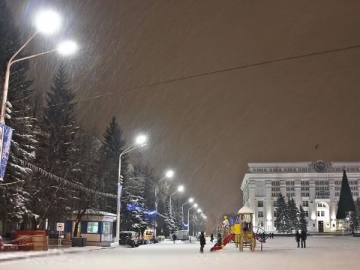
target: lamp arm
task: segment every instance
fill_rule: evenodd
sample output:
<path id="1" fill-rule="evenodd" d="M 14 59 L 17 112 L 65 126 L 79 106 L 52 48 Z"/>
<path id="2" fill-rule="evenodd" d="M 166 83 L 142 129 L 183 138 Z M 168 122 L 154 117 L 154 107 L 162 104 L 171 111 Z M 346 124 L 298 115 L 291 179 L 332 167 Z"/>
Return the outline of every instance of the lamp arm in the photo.
<path id="1" fill-rule="evenodd" d="M 35 34 L 30 37 L 18 51 L 10 58 L 9 63 L 10 65 L 16 61 L 13 61 L 16 56 L 24 49 L 27 45 L 38 33 L 38 32 L 39 31 L 35 32 Z"/>
<path id="2" fill-rule="evenodd" d="M 10 62 L 10 66 L 11 65 L 18 62 L 25 60 L 26 60 L 37 57 L 43 55 L 51 53 L 56 51 L 58 50 L 55 49 L 51 50 L 44 52 L 29 56 L 14 60 Z"/>

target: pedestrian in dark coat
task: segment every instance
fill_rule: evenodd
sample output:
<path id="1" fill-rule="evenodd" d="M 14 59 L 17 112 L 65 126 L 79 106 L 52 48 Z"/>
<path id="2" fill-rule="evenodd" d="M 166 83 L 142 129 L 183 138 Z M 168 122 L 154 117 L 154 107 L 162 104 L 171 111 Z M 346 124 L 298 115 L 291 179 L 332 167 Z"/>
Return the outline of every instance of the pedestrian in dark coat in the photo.
<path id="1" fill-rule="evenodd" d="M 302 230 L 301 235 L 301 248 L 306 248 L 306 244 L 307 234 L 306 230 Z"/>
<path id="2" fill-rule="evenodd" d="M 174 242 L 175 244 L 176 238 L 177 238 L 175 232 L 172 236 Z"/>
<path id="3" fill-rule="evenodd" d="M 206 241 L 205 236 L 203 230 L 200 235 L 200 251 L 202 254 L 205 244 L 206 246 Z"/>
<path id="4" fill-rule="evenodd" d="M 301 235 L 299 231 L 296 231 L 296 236 L 295 237 L 297 244 L 297 248 L 301 247 L 300 246 Z"/>
<path id="5" fill-rule="evenodd" d="M 213 244 L 214 237 L 213 232 L 210 237 L 210 240 Z"/>

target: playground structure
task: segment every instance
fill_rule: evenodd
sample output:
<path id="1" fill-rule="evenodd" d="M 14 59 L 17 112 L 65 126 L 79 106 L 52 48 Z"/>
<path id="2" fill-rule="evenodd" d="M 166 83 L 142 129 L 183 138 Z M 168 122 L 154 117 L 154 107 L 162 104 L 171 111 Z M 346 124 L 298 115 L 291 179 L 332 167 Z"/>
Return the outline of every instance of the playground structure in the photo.
<path id="1" fill-rule="evenodd" d="M 225 246 L 231 241 L 234 241 L 236 247 L 241 251 L 245 248 L 250 248 L 251 251 L 254 251 L 256 247 L 256 241 L 260 242 L 262 251 L 262 244 L 265 243 L 268 236 L 265 231 L 261 228 L 257 228 L 253 226 L 253 217 L 254 213 L 249 207 L 243 206 L 238 212 L 237 219 L 234 225 L 231 227 L 229 221 L 226 215 L 224 218 L 222 229 L 222 235 L 220 231 L 218 233 L 218 240 L 216 244 L 209 250 L 214 251 L 221 249 Z"/>

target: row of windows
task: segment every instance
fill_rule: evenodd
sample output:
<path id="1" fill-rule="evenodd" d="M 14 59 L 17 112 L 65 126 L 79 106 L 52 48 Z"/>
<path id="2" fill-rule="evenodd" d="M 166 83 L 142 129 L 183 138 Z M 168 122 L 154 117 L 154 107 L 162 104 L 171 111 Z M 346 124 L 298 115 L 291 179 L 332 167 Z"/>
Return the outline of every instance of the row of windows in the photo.
<path id="1" fill-rule="evenodd" d="M 287 186 L 286 191 L 295 191 L 295 188 L 293 187 L 288 187 Z"/>
<path id="2" fill-rule="evenodd" d="M 354 192 L 352 192 L 352 196 L 354 196 L 358 197 L 358 192 L 356 191 Z M 335 192 L 335 196 L 338 197 L 340 196 L 340 192 Z"/>
<path id="3" fill-rule="evenodd" d="M 301 191 L 309 191 L 309 187 L 301 187 Z"/>
<path id="4" fill-rule="evenodd" d="M 303 172 L 307 172 L 308 170 L 308 168 L 257 168 L 252 170 L 255 172 L 299 172 L 299 171 Z"/>
<path id="5" fill-rule="evenodd" d="M 277 217 L 277 213 L 275 210 L 273 213 L 274 218 L 275 217 Z M 308 211 L 304 211 L 305 216 L 308 217 Z"/>
<path id="6" fill-rule="evenodd" d="M 354 186 L 356 187 L 351 186 L 350 189 L 356 191 L 358 190 L 358 187 Z M 341 190 L 341 187 L 335 187 L 335 190 Z"/>
<path id="7" fill-rule="evenodd" d="M 329 187 L 327 186 L 319 186 L 315 188 L 316 191 L 321 190 L 329 190 Z"/>
<path id="8" fill-rule="evenodd" d="M 262 201 L 258 201 L 258 207 L 262 207 L 264 206 L 264 202 Z M 309 203 L 308 201 L 303 201 L 303 204 L 301 204 L 305 207 L 308 207 Z M 277 201 L 273 201 L 273 207 L 277 207 Z"/>
<path id="9" fill-rule="evenodd" d="M 286 193 L 286 196 L 289 198 L 295 197 L 295 193 Z"/>
<path id="10" fill-rule="evenodd" d="M 315 181 L 315 185 L 320 186 L 327 186 L 329 185 L 329 181 L 317 180 Z M 293 186 L 295 185 L 295 181 L 287 181 L 285 182 L 286 186 Z M 352 186 L 357 186 L 357 180 L 353 180 L 355 181 L 349 181 L 349 185 Z M 280 186 L 280 181 L 272 181 L 272 186 Z M 309 186 L 309 181 L 301 181 L 301 186 Z M 335 185 L 341 185 L 342 181 L 335 181 Z"/>
<path id="11" fill-rule="evenodd" d="M 310 197 L 310 196 L 309 192 L 302 192 L 301 195 L 301 197 Z"/>
<path id="12" fill-rule="evenodd" d="M 270 190 L 275 191 L 280 191 L 280 187 L 272 187 L 272 189 Z"/>
<path id="13" fill-rule="evenodd" d="M 272 186 L 280 186 L 280 182 L 278 181 L 272 181 Z"/>
<path id="14" fill-rule="evenodd" d="M 308 186 L 309 185 L 309 181 L 301 181 L 301 185 L 304 186 Z"/>
<path id="15" fill-rule="evenodd" d="M 329 182 L 327 181 L 315 181 L 315 185 L 323 185 L 328 186 Z"/>

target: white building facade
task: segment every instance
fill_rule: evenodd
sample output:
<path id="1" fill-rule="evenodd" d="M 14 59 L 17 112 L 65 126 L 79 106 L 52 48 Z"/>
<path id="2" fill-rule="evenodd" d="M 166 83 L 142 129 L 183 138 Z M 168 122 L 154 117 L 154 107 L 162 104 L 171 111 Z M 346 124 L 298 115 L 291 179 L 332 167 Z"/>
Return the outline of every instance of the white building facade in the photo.
<path id="1" fill-rule="evenodd" d="M 331 232 L 336 231 L 336 216 L 337 206 L 340 194 L 343 171 L 345 168 L 354 200 L 358 199 L 360 192 L 360 162 L 326 162 L 321 160 L 314 162 L 274 163 L 248 163 L 249 168 L 242 181 L 241 189 L 243 192 L 243 204 L 254 210 L 254 223 L 263 228 L 268 232 L 277 231 L 273 224 L 276 217 L 276 201 L 280 192 L 287 198 L 292 198 L 295 200 L 297 207 L 302 206 L 308 219 L 308 232 Z"/>

